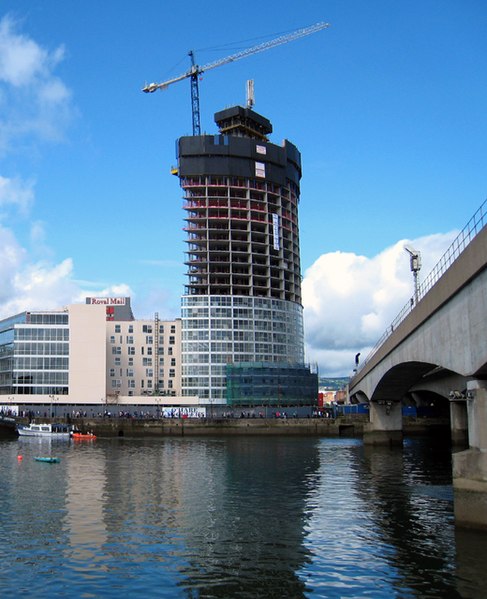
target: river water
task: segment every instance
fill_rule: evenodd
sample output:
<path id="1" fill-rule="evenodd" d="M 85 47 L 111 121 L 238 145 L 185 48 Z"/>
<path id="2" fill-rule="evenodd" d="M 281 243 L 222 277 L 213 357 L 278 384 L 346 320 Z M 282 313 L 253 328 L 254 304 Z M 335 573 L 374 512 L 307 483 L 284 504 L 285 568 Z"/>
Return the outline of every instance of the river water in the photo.
<path id="1" fill-rule="evenodd" d="M 406 439 L 403 448 L 367 448 L 359 439 L 238 437 L 147 440 L 123 439 L 52 443 L 38 440 L 0 440 L 0 597 L 77 597 L 298 598 L 302 597 L 349 598 L 487 598 L 487 535 L 454 529 L 450 448 L 421 439 Z M 62 459 L 58 464 L 39 463 L 33 458 L 40 455 L 53 455 Z"/>

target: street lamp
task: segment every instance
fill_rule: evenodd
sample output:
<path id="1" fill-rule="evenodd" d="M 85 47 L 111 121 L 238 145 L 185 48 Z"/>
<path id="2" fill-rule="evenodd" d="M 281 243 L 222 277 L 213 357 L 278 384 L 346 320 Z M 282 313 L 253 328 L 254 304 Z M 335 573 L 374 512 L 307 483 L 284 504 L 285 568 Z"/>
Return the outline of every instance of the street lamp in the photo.
<path id="1" fill-rule="evenodd" d="M 410 256 L 410 268 L 413 274 L 414 290 L 414 299 L 416 305 L 419 299 L 419 294 L 418 273 L 421 268 L 421 253 L 406 245 L 404 248 Z"/>

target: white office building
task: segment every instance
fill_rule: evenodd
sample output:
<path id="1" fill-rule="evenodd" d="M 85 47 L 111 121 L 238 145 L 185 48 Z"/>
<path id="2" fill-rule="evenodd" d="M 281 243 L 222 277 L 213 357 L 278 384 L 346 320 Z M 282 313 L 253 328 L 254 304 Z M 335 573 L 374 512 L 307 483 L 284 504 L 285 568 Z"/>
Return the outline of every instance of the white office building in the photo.
<path id="1" fill-rule="evenodd" d="M 27 311 L 0 321 L 0 406 L 16 405 L 51 404 L 112 406 L 112 410 L 126 406 L 161 406 L 196 405 L 198 401 L 196 397 L 181 397 L 181 320 L 159 320 L 157 313 L 151 320 L 137 320 L 133 317 L 129 298 L 87 298 L 86 304 L 72 304 L 57 310 Z"/>

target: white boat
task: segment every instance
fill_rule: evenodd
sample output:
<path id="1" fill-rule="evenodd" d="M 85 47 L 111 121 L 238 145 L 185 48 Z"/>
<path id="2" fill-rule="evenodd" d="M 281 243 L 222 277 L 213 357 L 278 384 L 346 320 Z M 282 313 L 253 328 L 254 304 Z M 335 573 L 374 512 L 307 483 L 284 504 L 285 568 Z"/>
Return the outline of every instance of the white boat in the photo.
<path id="1" fill-rule="evenodd" d="M 39 437 L 69 440 L 73 426 L 59 423 L 43 423 L 39 424 L 31 423 L 28 425 L 24 426 L 18 425 L 17 430 L 20 437 Z"/>

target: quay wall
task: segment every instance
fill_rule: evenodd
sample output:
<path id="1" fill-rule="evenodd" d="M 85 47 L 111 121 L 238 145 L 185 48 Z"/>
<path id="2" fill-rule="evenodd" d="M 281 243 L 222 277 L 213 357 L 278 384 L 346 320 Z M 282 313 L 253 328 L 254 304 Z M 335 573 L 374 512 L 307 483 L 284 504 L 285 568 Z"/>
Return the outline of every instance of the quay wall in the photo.
<path id="1" fill-rule="evenodd" d="M 276 419 L 264 418 L 162 419 L 104 418 L 99 419 L 85 418 L 77 418 L 70 421 L 83 432 L 92 431 L 100 438 L 121 437 L 133 438 L 140 437 L 209 436 L 270 435 L 276 435 L 355 436 L 361 436 L 366 418 L 360 417 L 339 419 L 309 418 Z"/>
<path id="2" fill-rule="evenodd" d="M 196 436 L 221 436 L 266 435 L 344 437 L 362 437 L 364 430 L 364 426 L 368 421 L 368 415 L 351 415 L 334 419 L 330 418 L 292 418 L 288 419 L 266 418 L 158 419 L 113 418 L 76 418 L 69 421 L 83 432 L 92 431 L 98 438 L 111 438 L 118 437 L 131 438 L 146 437 L 150 438 Z M 404 418 L 403 429 L 405 434 L 434 434 L 438 431 L 449 432 L 449 422 L 437 419 Z M 47 417 L 35 421 L 50 421 Z"/>

